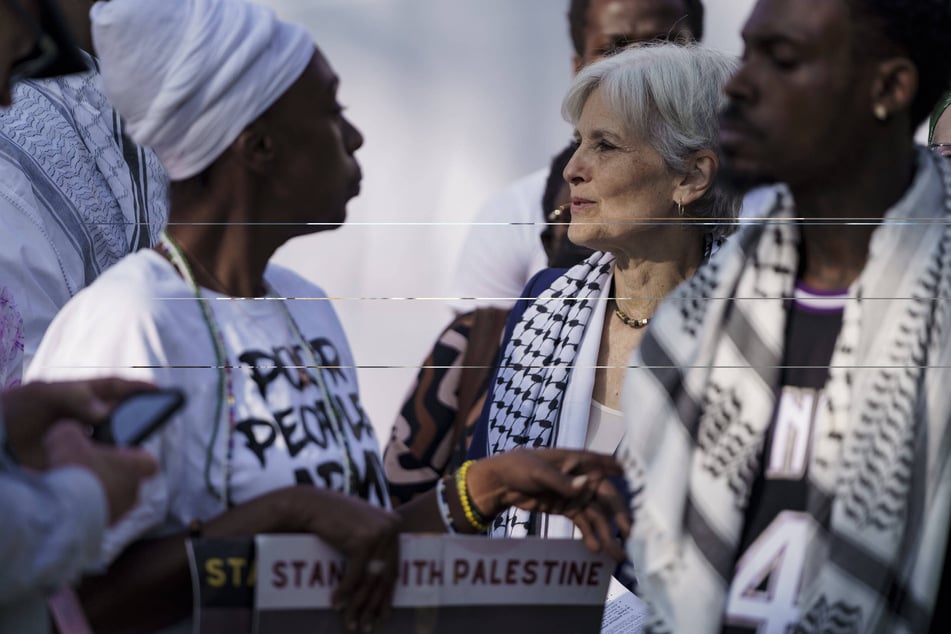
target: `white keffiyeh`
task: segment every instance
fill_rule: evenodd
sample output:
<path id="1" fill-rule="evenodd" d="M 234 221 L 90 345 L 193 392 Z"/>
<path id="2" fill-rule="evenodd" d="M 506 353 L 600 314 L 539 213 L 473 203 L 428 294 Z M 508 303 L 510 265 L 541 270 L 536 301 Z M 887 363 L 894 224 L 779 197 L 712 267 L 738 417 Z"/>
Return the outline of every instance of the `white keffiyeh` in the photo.
<path id="1" fill-rule="evenodd" d="M 563 409 L 586 329 L 604 310 L 599 311 L 599 301 L 607 295 L 612 279 L 614 256 L 598 252 L 562 275 L 529 306 L 514 329 L 503 354 L 495 385 L 491 386 L 488 441 L 490 455 L 521 447 L 554 447 L 559 437 L 559 424 L 563 419 Z M 520 537 L 536 534 L 566 537 L 571 536 L 571 523 L 566 521 L 558 535 L 537 526 L 539 516 L 512 507 L 497 517 L 492 525 L 491 534 L 497 537 Z M 584 429 L 578 431 L 583 444 Z M 585 401 L 590 404 L 590 388 Z"/>
<path id="2" fill-rule="evenodd" d="M 873 235 L 866 267 L 850 291 L 825 390 L 828 402 L 818 411 L 807 480 L 810 497 L 829 501 L 829 540 L 809 540 L 799 590 L 799 632 L 852 631 L 914 632 L 927 627 L 941 575 L 943 547 L 948 535 L 950 494 L 948 419 L 951 413 L 951 331 L 948 327 L 951 282 L 951 175 L 942 160 L 921 148 L 914 184 Z M 653 612 L 652 631 L 718 633 L 740 541 L 748 498 L 773 414 L 783 353 L 787 300 L 792 294 L 799 259 L 799 231 L 790 209 L 778 208 L 771 223 L 747 228 L 661 306 L 633 361 L 623 394 L 628 430 L 619 452 L 633 493 L 634 532 L 627 546 L 643 593 Z"/>

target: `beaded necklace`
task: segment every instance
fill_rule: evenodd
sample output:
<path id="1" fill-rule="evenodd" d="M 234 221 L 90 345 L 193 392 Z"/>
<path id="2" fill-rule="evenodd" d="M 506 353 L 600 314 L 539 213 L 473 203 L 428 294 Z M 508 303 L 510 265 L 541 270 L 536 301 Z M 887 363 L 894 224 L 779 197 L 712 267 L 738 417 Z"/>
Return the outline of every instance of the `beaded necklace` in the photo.
<path id="1" fill-rule="evenodd" d="M 237 424 L 236 401 L 233 384 L 233 367 L 229 362 L 223 335 L 215 319 L 208 301 L 204 298 L 180 246 L 164 231 L 155 250 L 168 260 L 194 293 L 215 349 L 219 396 L 217 401 L 214 425 L 206 453 L 204 476 L 206 488 L 211 495 L 220 501 L 224 501 L 228 508 L 235 507 L 231 495 L 231 479 L 233 471 L 234 433 Z M 323 367 L 318 361 L 312 347 L 305 337 L 284 302 L 279 300 L 282 311 L 291 330 L 297 338 L 301 347 L 310 357 L 310 366 L 316 370 L 317 384 L 328 407 L 331 431 L 337 443 L 344 450 L 344 493 L 350 494 L 358 488 L 355 468 L 350 447 L 342 421 L 342 417 L 330 395 L 323 376 Z M 213 459 L 213 449 L 217 440 L 225 402 L 228 408 L 228 438 L 223 491 L 219 491 L 211 481 L 211 467 Z M 273 289 L 265 280 L 266 297 L 276 299 Z M 306 365 L 298 369 L 306 370 Z"/>
<path id="2" fill-rule="evenodd" d="M 615 315 L 628 327 L 636 329 L 641 329 L 645 327 L 649 324 L 651 317 L 647 317 L 640 319 L 636 319 L 628 315 L 623 311 L 618 303 L 616 295 L 617 295 L 615 281 L 612 276 L 610 292 L 609 294 L 615 303 Z"/>
<path id="3" fill-rule="evenodd" d="M 324 401 L 327 405 L 331 423 L 330 427 L 338 446 L 342 447 L 344 452 L 344 492 L 348 494 L 358 491 L 357 470 L 353 460 L 351 448 L 343 423 L 344 418 L 338 408 L 335 400 L 331 398 L 323 372 L 323 364 L 318 360 L 313 347 L 304 335 L 283 299 L 276 300 L 281 308 L 286 321 L 298 340 L 301 348 L 309 356 L 309 365 L 301 364 L 301 360 L 294 355 L 294 359 L 305 376 L 310 378 L 306 371 L 308 367 L 316 370 L 315 376 Z M 265 280 L 266 295 L 274 299 L 279 297 L 274 288 Z"/>

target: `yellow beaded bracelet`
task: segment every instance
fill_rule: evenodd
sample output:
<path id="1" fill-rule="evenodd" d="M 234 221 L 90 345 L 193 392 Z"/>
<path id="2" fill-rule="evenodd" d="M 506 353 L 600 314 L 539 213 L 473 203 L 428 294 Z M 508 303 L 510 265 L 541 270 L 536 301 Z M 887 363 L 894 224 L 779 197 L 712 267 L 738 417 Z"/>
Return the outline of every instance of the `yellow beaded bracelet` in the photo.
<path id="1" fill-rule="evenodd" d="M 469 494 L 466 479 L 469 468 L 473 465 L 475 461 L 470 460 L 463 463 L 456 473 L 456 482 L 459 498 L 466 518 L 470 525 L 476 530 L 480 532 L 485 532 L 489 526 L 489 521 L 482 516 L 476 508 Z"/>

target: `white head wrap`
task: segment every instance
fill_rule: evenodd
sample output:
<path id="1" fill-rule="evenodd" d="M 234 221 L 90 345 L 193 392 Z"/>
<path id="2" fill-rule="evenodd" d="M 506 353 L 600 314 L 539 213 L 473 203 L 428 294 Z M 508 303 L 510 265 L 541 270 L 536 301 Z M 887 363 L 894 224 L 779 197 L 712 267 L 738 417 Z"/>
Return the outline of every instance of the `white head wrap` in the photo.
<path id="1" fill-rule="evenodd" d="M 114 0 L 96 3 L 91 10 L 93 39 L 100 61 L 106 95 L 126 122 L 134 142 L 154 148 L 172 180 L 184 180 L 201 172 L 222 155 L 244 128 L 266 111 L 301 75 L 315 52 L 313 40 L 303 28 L 279 21 L 271 10 L 243 0 Z"/>

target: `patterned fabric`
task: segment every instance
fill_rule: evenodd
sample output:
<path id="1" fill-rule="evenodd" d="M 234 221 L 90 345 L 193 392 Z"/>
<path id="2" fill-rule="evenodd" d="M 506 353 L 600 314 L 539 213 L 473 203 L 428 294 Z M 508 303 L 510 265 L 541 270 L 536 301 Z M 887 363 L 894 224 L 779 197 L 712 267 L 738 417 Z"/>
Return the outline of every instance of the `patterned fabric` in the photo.
<path id="1" fill-rule="evenodd" d="M 5 370 L 14 365 L 16 360 L 22 356 L 23 348 L 23 322 L 14 300 L 6 288 L 0 286 L 0 371 L 0 390 L 14 387 L 20 383 L 19 373 L 11 375 Z"/>
<path id="2" fill-rule="evenodd" d="M 54 80 L 24 83 L 15 93 L 15 106 L 0 114 L 0 157 L 29 172 L 34 189 L 49 206 L 54 221 L 73 245 L 86 256 L 83 285 L 87 285 L 100 273 L 132 250 L 152 246 L 161 230 L 161 222 L 167 215 L 167 179 L 153 152 L 134 145 L 125 137 L 117 114 L 109 104 L 100 88 L 100 76 L 94 72 Z"/>
<path id="3" fill-rule="evenodd" d="M 525 312 L 516 326 L 506 347 L 493 390 L 488 419 L 488 441 L 490 455 L 521 447 L 537 448 L 555 446 L 563 401 L 582 338 L 596 308 L 597 301 L 610 285 L 614 259 L 610 254 L 598 252 L 557 279 Z M 532 534 L 532 513 L 512 508 L 497 517 L 491 529 L 492 536 L 520 537 Z"/>
<path id="4" fill-rule="evenodd" d="M 475 313 L 470 312 L 458 317 L 442 332 L 422 367 L 394 424 L 391 436 L 384 452 L 384 463 L 392 504 L 398 506 L 434 488 L 439 478 L 461 464 L 465 454 L 452 446 L 453 424 L 456 418 L 459 398 L 459 376 L 462 372 L 461 363 L 466 351 Z M 463 442 L 466 449 L 481 406 L 476 406 L 475 415 L 469 417 Z"/>
<path id="5" fill-rule="evenodd" d="M 951 174 L 942 160 L 921 148 L 914 184 L 873 235 L 866 267 L 851 289 L 825 389 L 827 400 L 817 415 L 807 481 L 812 498 L 824 500 L 831 512 L 829 540 L 812 539 L 804 543 L 806 567 L 800 581 L 799 632 L 854 631 L 920 632 L 927 627 L 941 573 L 940 553 L 948 534 L 951 483 L 949 451 L 951 336 L 947 298 L 951 288 Z M 788 305 L 798 267 L 800 234 L 790 207 L 782 203 L 773 213 L 774 222 L 749 227 L 663 303 L 633 360 L 623 395 L 629 428 L 618 454 L 630 483 L 635 528 L 627 546 L 643 593 L 653 612 L 650 631 L 705 633 L 719 631 L 750 490 L 759 468 L 761 451 L 774 412 Z"/>
<path id="6" fill-rule="evenodd" d="M 23 351 L 12 357 L 0 358 L 2 374 L 18 379 L 54 314 L 74 295 L 124 255 L 154 243 L 167 220 L 167 177 L 154 153 L 131 143 L 123 133 L 121 122 L 101 91 L 99 74 L 92 72 L 50 80 L 23 82 L 15 86 L 13 107 L 0 110 L 0 284 L 7 289 L 9 319 L 23 321 Z"/>

